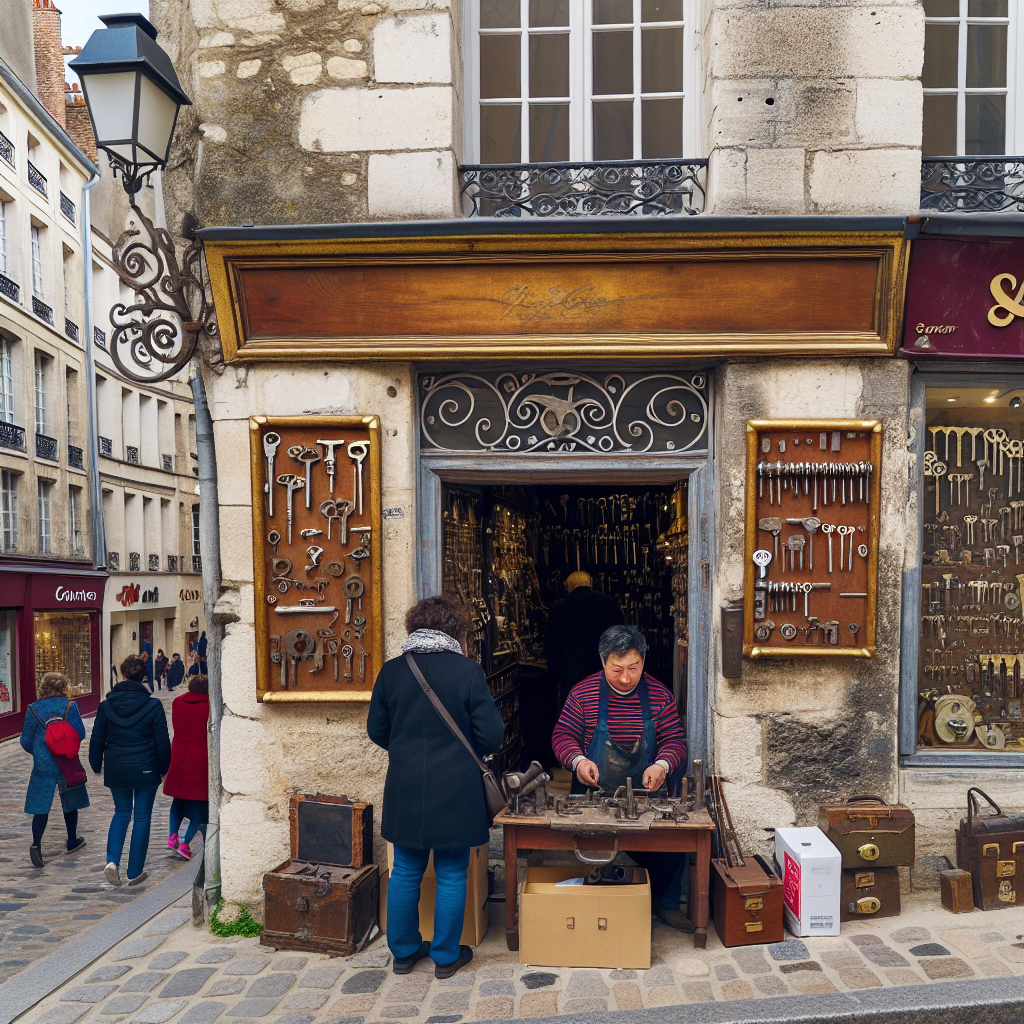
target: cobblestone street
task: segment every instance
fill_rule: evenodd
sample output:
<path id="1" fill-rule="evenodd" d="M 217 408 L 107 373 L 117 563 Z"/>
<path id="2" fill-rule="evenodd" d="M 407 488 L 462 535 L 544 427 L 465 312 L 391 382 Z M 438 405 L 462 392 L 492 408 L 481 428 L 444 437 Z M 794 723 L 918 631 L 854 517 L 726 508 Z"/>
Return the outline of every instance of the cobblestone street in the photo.
<path id="1" fill-rule="evenodd" d="M 104 880 L 106 834 L 114 810 L 109 791 L 87 765 L 88 738 L 94 720 L 86 719 L 87 736 L 80 751 L 89 776 L 88 786 L 91 806 L 79 814 L 79 834 L 86 838 L 86 845 L 73 855 L 65 852 L 66 837 L 59 799 L 55 796 L 42 846 L 44 868 L 33 868 L 28 855 L 31 838 L 31 817 L 23 812 L 25 792 L 33 761 L 16 739 L 0 745 L 0 770 L 4 779 L 0 803 L 0 949 L 0 985 L 52 952 L 62 943 L 134 901 L 187 864 L 181 858 L 167 854 L 166 831 L 170 798 L 159 793 L 155 804 L 147 865 L 151 876 L 139 886 L 114 888 Z M 164 691 L 156 693 L 165 706 L 169 730 L 171 725 L 170 704 L 174 695 Z M 126 841 L 121 864 L 123 876 L 128 854 Z"/>

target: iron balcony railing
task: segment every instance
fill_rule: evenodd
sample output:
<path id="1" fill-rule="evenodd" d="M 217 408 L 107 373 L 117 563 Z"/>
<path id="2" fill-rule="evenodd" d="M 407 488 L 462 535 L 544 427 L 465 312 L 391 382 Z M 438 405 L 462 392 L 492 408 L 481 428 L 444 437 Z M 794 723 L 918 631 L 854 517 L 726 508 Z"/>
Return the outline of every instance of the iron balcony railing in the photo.
<path id="1" fill-rule="evenodd" d="M 921 208 L 929 211 L 967 213 L 1024 212 L 1024 156 L 971 156 L 967 157 L 926 157 L 922 159 L 921 180 Z"/>
<path id="2" fill-rule="evenodd" d="M 4 295 L 15 302 L 20 302 L 20 286 L 5 274 L 0 273 L 0 294 Z"/>
<path id="3" fill-rule="evenodd" d="M 76 221 L 76 210 L 75 203 L 65 194 L 61 191 L 60 196 L 60 208 L 63 215 L 74 224 Z"/>
<path id="4" fill-rule="evenodd" d="M 164 454 L 162 456 L 162 467 L 164 471 L 173 472 L 174 464 L 173 456 Z"/>
<path id="5" fill-rule="evenodd" d="M 12 141 L 2 132 L 0 132 L 0 157 L 11 166 L 15 167 L 15 147 Z"/>
<path id="6" fill-rule="evenodd" d="M 702 159 L 608 161 L 495 165 L 466 165 L 459 168 L 461 198 L 465 216 L 534 217 L 651 216 L 679 216 L 701 214 L 704 209 L 707 160 Z"/>
<path id="7" fill-rule="evenodd" d="M 167 567 L 167 572 L 178 572 L 179 566 L 179 558 L 175 555 L 166 555 Z"/>
<path id="8" fill-rule="evenodd" d="M 131 464 L 139 465 L 140 460 L 139 447 L 127 445 L 125 447 L 125 461 Z"/>
<path id="9" fill-rule="evenodd" d="M 152 553 L 147 556 L 148 560 L 148 571 L 157 572 L 160 568 L 160 561 L 159 554 L 152 554 Z"/>
<path id="10" fill-rule="evenodd" d="M 57 439 L 46 435 L 37 433 L 35 436 L 35 449 L 36 457 L 50 461 L 58 462 L 58 443 Z"/>
<path id="11" fill-rule="evenodd" d="M 107 551 L 106 556 L 106 566 L 108 570 L 116 572 L 120 570 L 120 556 L 119 552 Z"/>
<path id="12" fill-rule="evenodd" d="M 141 571 L 141 554 L 138 552 L 129 552 L 129 572 L 137 572 Z"/>
<path id="13" fill-rule="evenodd" d="M 200 555 L 192 555 L 192 562 L 193 572 L 200 573 L 202 570 L 202 561 Z"/>
<path id="14" fill-rule="evenodd" d="M 38 298 L 37 296 L 33 295 L 32 300 L 32 308 L 35 315 L 52 326 L 54 325 L 53 311 L 51 307 Z"/>
<path id="15" fill-rule="evenodd" d="M 25 428 L 6 422 L 0 421 L 0 447 L 21 452 L 26 452 L 26 444 L 25 439 L 26 433 Z"/>
<path id="16" fill-rule="evenodd" d="M 106 350 L 107 347 L 106 334 L 103 330 L 98 327 L 94 327 L 94 344 L 103 349 Z"/>
<path id="17" fill-rule="evenodd" d="M 78 325 L 65 316 L 65 323 L 64 327 L 66 336 L 71 340 L 77 344 L 80 340 L 80 331 Z"/>
<path id="18" fill-rule="evenodd" d="M 98 436 L 99 450 L 99 454 L 105 457 L 112 458 L 112 439 L 101 435 Z"/>
<path id="19" fill-rule="evenodd" d="M 82 448 L 68 443 L 68 465 L 73 468 L 83 469 L 83 457 L 84 453 Z"/>
<path id="20" fill-rule="evenodd" d="M 27 161 L 27 173 L 29 183 L 39 192 L 44 196 L 47 196 L 47 179 L 31 161 Z"/>

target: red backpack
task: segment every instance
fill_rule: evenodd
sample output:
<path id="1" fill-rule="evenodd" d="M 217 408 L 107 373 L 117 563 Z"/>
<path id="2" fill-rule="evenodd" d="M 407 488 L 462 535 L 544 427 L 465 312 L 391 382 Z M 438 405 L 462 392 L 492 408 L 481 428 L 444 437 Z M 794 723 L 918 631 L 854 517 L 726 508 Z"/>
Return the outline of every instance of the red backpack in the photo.
<path id="1" fill-rule="evenodd" d="M 87 777 L 79 756 L 81 740 L 76 730 L 66 719 L 71 704 L 69 700 L 62 716 L 52 716 L 44 723 L 34 708 L 30 706 L 31 710 L 44 729 L 44 741 L 54 760 L 67 786 L 83 784 Z"/>

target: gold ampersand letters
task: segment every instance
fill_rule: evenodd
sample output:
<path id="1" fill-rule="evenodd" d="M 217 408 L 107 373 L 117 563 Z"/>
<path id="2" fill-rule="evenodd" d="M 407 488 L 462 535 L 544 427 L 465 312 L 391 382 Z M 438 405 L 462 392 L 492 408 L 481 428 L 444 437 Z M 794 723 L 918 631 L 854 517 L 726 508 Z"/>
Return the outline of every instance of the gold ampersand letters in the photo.
<path id="1" fill-rule="evenodd" d="M 1016 317 L 1024 317 L 1024 306 L 1020 303 L 1024 295 L 1024 278 L 1018 290 L 1016 278 L 1012 274 L 1004 273 L 995 276 L 990 283 L 990 291 L 997 304 L 988 311 L 988 320 L 994 327 L 1005 327 L 1010 325 Z M 1003 287 L 1008 284 L 1008 290 Z M 1016 294 L 1012 294 L 1016 288 Z"/>

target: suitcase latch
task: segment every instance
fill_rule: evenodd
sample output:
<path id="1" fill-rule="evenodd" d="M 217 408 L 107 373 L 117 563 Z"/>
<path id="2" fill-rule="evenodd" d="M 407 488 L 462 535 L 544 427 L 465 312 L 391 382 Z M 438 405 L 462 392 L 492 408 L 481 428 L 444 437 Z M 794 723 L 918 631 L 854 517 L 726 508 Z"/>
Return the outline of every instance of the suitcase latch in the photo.
<path id="1" fill-rule="evenodd" d="M 306 897 L 297 897 L 295 904 L 295 912 L 309 912 L 309 899 Z"/>
<path id="2" fill-rule="evenodd" d="M 998 860 L 996 867 L 996 878 L 1006 878 L 1013 877 L 1015 873 L 1016 864 L 1015 860 Z"/>
<path id="3" fill-rule="evenodd" d="M 864 888 L 874 886 L 875 882 L 874 872 L 857 872 L 855 875 L 854 884 L 855 888 Z"/>
<path id="4" fill-rule="evenodd" d="M 759 921 L 749 921 L 744 923 L 744 932 L 751 933 L 761 932 L 763 929 L 763 922 Z"/>
<path id="5" fill-rule="evenodd" d="M 984 844 L 982 848 L 982 857 L 998 857 L 999 853 L 999 843 L 990 843 L 988 844 Z"/>
<path id="6" fill-rule="evenodd" d="M 757 912 L 763 909 L 763 898 L 758 896 L 756 897 L 746 897 L 744 903 L 744 909 L 748 912 Z"/>
<path id="7" fill-rule="evenodd" d="M 1017 841 L 1012 844 L 1012 853 L 1015 857 L 1019 854 L 1024 854 L 1024 842 Z"/>
<path id="8" fill-rule="evenodd" d="M 871 896 L 867 896 L 859 899 L 855 904 L 851 904 L 850 911 L 860 914 L 872 914 L 877 912 L 881 906 L 880 900 L 876 897 Z"/>
<path id="9" fill-rule="evenodd" d="M 871 861 L 878 859 L 880 852 L 878 846 L 872 842 L 861 846 L 857 851 L 859 856 L 864 860 Z"/>

